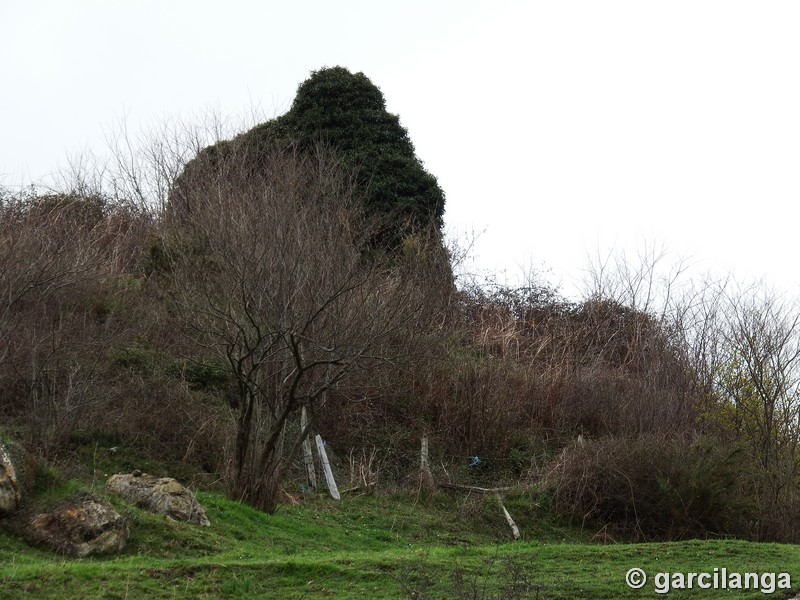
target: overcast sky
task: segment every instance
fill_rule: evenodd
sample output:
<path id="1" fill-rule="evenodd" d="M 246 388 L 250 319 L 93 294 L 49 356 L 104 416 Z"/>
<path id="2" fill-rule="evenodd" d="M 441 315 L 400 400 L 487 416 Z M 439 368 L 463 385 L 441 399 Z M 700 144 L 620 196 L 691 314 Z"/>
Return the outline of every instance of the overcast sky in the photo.
<path id="1" fill-rule="evenodd" d="M 63 165 L 68 153 L 105 150 L 104 134 L 125 114 L 132 130 L 174 113 L 190 115 L 212 107 L 230 115 L 258 107 L 270 117 L 288 109 L 298 84 L 318 67 L 339 65 L 365 73 L 384 93 L 390 111 L 399 114 L 428 170 L 438 178 L 447 196 L 446 223 L 451 234 L 480 233 L 474 248 L 476 266 L 512 280 L 525 267 L 550 270 L 550 278 L 568 288 L 579 279 L 588 254 L 607 253 L 612 247 L 632 251 L 646 240 L 664 243 L 673 253 L 695 261 L 698 270 L 735 271 L 741 278 L 760 277 L 794 292 L 798 290 L 796 215 L 800 193 L 800 2 L 671 0 L 510 2 L 407 0 L 403 2 L 313 1 L 38 1 L 0 0 L 0 181 L 7 185 L 40 180 Z"/>

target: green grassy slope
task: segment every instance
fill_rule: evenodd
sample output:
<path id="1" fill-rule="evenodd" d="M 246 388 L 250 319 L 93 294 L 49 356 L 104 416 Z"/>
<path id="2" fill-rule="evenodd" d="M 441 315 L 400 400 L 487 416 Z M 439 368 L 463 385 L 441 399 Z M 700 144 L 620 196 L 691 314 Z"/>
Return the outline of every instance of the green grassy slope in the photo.
<path id="1" fill-rule="evenodd" d="M 0 530 L 0 595 L 4 598 L 510 598 L 646 598 L 655 596 L 652 581 L 639 591 L 630 590 L 623 580 L 630 567 L 642 567 L 652 578 L 656 572 L 713 571 L 714 567 L 743 572 L 787 571 L 800 581 L 800 547 L 732 541 L 698 541 L 656 544 L 593 544 L 572 530 L 544 523 L 547 516 L 535 510 L 525 511 L 530 499 L 521 496 L 508 502 L 526 537 L 522 542 L 508 542 L 504 523 L 490 499 L 443 493 L 426 500 L 403 494 L 389 497 L 346 496 L 338 503 L 322 496 L 307 496 L 300 505 L 286 507 L 273 516 L 265 515 L 216 494 L 199 493 L 213 526 L 209 529 L 174 522 L 113 501 L 130 522 L 132 536 L 125 554 L 112 558 L 69 559 L 30 546 L 8 530 Z M 712 592 L 695 588 L 690 592 L 672 591 L 669 598 L 763 598 L 761 590 Z M 528 588 L 528 595 L 514 595 L 513 586 Z M 788 597 L 785 589 L 773 597 Z"/>

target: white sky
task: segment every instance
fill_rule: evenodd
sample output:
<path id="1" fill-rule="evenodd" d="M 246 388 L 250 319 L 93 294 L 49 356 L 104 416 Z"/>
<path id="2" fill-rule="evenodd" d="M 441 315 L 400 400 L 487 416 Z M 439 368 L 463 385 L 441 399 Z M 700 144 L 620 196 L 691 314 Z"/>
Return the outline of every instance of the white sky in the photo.
<path id="1" fill-rule="evenodd" d="M 580 275 L 588 255 L 656 240 L 705 270 L 736 271 L 741 277 L 760 277 L 796 293 L 800 274 L 795 262 L 797 212 L 800 190 L 800 3 L 795 1 L 611 0 L 568 1 L 316 1 L 40 1 L 0 0 L 0 183 L 38 180 L 64 165 L 66 155 L 87 148 L 103 153 L 105 132 L 125 113 L 132 128 L 175 113 L 192 114 L 214 106 L 226 114 L 246 111 L 256 103 L 270 116 L 287 110 L 298 84 L 321 66 L 341 65 L 364 73 L 384 92 L 389 110 L 400 115 L 422 159 L 447 193 L 446 225 L 452 233 L 483 232 L 475 246 L 476 266 L 512 280 L 526 266 L 547 270 L 568 289 Z"/>

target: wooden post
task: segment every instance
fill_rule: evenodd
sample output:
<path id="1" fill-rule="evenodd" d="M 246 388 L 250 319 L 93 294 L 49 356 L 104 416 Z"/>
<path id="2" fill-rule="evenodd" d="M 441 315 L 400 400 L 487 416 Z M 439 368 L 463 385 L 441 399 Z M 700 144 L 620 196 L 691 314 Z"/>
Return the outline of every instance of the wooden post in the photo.
<path id="1" fill-rule="evenodd" d="M 421 447 L 420 468 L 419 479 L 420 487 L 430 489 L 434 488 L 434 482 L 432 473 L 429 466 L 429 459 L 428 440 L 427 436 L 423 436 L 421 440 Z"/>
<path id="2" fill-rule="evenodd" d="M 309 488 L 313 490 L 317 490 L 316 476 L 314 462 L 311 445 L 310 437 L 308 435 L 302 443 L 304 462 Z M 307 424 L 307 415 L 306 408 L 302 406 L 301 417 L 301 431 L 304 430 Z"/>
<path id="3" fill-rule="evenodd" d="M 332 497 L 337 500 L 340 500 L 340 496 L 329 462 L 322 438 L 319 434 L 315 437 L 318 452 L 322 463 L 324 473 L 327 483 L 329 491 Z"/>

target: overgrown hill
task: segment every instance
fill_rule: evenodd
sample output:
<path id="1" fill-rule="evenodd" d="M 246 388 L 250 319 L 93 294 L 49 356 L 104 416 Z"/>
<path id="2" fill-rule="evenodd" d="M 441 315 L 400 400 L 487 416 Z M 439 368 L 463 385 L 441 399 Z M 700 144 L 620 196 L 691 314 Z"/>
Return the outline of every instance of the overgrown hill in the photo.
<path id="1" fill-rule="evenodd" d="M 59 190 L 0 190 L 0 426 L 46 465 L 89 462 L 73 457 L 74 448 L 145 446 L 152 460 L 184 465 L 187 473 L 205 472 L 226 495 L 269 513 L 278 513 L 306 480 L 302 456 L 306 442 L 326 443 L 338 474 L 381 492 L 413 488 L 422 438 L 428 439 L 432 482 L 538 490 L 555 516 L 612 538 L 647 542 L 728 537 L 767 542 L 800 541 L 800 312 L 795 304 L 762 288 L 739 290 L 726 281 L 679 286 L 680 268 L 667 278 L 658 277 L 658 257 L 590 271 L 586 297 L 570 302 L 536 278 L 519 288 L 462 279 L 454 286 L 450 259 L 439 234 L 444 195 L 416 158 L 407 134 L 367 77 L 337 67 L 312 73 L 287 115 L 199 152 L 173 131 L 133 156 L 117 156 L 119 168 L 93 187 L 80 177 Z"/>

